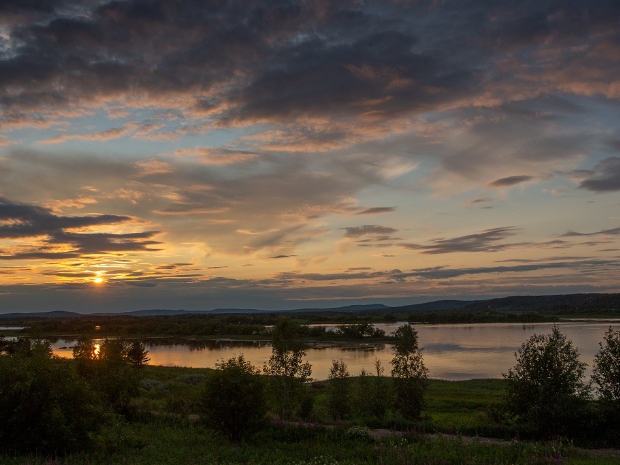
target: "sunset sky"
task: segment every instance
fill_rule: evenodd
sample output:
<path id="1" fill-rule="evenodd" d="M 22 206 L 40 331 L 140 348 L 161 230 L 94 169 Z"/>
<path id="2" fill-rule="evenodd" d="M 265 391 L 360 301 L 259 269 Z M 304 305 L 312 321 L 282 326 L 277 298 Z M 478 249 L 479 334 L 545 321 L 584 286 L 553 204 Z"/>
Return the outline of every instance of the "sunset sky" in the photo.
<path id="1" fill-rule="evenodd" d="M 161 308 L 182 309 L 245 308 L 278 309 L 372 303 L 396 305 L 448 298 L 472 299 L 509 295 L 620 291 L 620 4 L 617 0 L 504 2 L 476 0 L 392 1 L 136 1 L 11 0 L 0 3 L 0 313 L 55 310 L 90 312 Z"/>

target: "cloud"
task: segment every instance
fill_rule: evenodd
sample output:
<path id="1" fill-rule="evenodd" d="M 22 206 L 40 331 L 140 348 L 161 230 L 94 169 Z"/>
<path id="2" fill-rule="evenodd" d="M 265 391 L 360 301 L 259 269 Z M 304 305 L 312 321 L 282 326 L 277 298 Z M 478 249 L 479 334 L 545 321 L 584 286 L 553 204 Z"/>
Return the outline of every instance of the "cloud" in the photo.
<path id="1" fill-rule="evenodd" d="M 150 239 L 158 233 L 154 231 L 134 233 L 106 233 L 89 231 L 91 228 L 122 224 L 132 221 L 131 217 L 119 215 L 57 216 L 49 209 L 31 204 L 19 203 L 0 197 L 0 239 L 10 239 L 15 243 L 23 239 L 24 244 L 5 247 L 0 254 L 0 259 L 50 259 L 75 258 L 87 254 L 100 254 L 133 251 L 156 251 L 149 246 L 162 244 Z"/>
<path id="2" fill-rule="evenodd" d="M 518 184 L 532 180 L 532 176 L 522 175 L 512 176 L 498 179 L 487 184 L 487 187 L 493 188 L 502 187 L 511 187 Z"/>
<path id="3" fill-rule="evenodd" d="M 367 208 L 363 210 L 356 212 L 355 215 L 365 215 L 376 214 L 391 213 L 396 211 L 396 207 L 370 207 L 372 208 Z"/>
<path id="4" fill-rule="evenodd" d="M 492 202 L 492 199 L 488 198 L 476 198 L 476 199 L 469 201 L 465 202 L 464 204 L 468 206 L 476 205 L 479 204 L 483 203 Z"/>
<path id="5" fill-rule="evenodd" d="M 411 243 L 406 243 L 398 244 L 403 248 L 411 250 L 419 250 L 424 254 L 440 254 L 466 252 L 496 252 L 510 247 L 514 247 L 520 244 L 502 244 L 498 243 L 509 237 L 516 235 L 520 229 L 513 227 L 500 227 L 498 228 L 488 229 L 476 234 L 472 234 L 448 239 L 432 239 L 430 245 L 422 245 Z"/>
<path id="6" fill-rule="evenodd" d="M 580 187 L 595 192 L 611 192 L 620 190 L 620 157 L 610 157 L 597 164 L 594 175 L 589 177 L 581 182 Z"/>
<path id="7" fill-rule="evenodd" d="M 198 156 L 204 164 L 211 165 L 229 165 L 253 161 L 261 157 L 259 153 L 237 151 L 219 148 L 197 147 L 193 149 L 179 149 L 175 151 L 175 155 L 179 156 L 183 156 L 187 155 L 192 156 Z"/>
<path id="8" fill-rule="evenodd" d="M 37 141 L 38 144 L 57 144 L 71 140 L 94 141 L 99 141 L 101 142 L 120 138 L 130 133 L 130 128 L 112 128 L 107 130 L 95 133 L 87 134 L 64 134 L 51 138 Z"/>
<path id="9" fill-rule="evenodd" d="M 606 235 L 611 236 L 620 235 L 620 227 L 615 228 L 589 233 L 582 233 L 571 231 L 565 232 L 567 233 L 562 234 L 562 237 L 578 237 L 589 236 Z"/>
<path id="10" fill-rule="evenodd" d="M 396 229 L 390 227 L 386 227 L 377 225 L 362 225 L 364 226 L 353 227 L 349 227 L 345 228 L 346 231 L 344 237 L 351 238 L 359 238 L 363 236 L 370 235 L 388 235 L 397 231 Z"/>
<path id="11" fill-rule="evenodd" d="M 148 160 L 136 162 L 135 165 L 140 169 L 139 176 L 147 176 L 161 174 L 165 174 L 173 172 L 174 170 L 171 164 L 167 162 L 152 158 Z"/>

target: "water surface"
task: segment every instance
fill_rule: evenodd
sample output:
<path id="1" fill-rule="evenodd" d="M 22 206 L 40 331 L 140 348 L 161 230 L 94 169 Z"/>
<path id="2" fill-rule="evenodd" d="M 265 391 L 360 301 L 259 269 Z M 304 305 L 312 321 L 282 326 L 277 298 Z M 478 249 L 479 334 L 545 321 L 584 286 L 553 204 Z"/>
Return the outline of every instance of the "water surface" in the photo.
<path id="1" fill-rule="evenodd" d="M 416 325 L 426 365 L 431 378 L 458 380 L 481 378 L 498 378 L 515 364 L 515 352 L 532 335 L 550 333 L 553 323 L 519 324 L 493 323 L 486 324 L 430 325 Z M 271 356 L 271 345 L 267 342 L 242 342 L 222 340 L 190 344 L 148 344 L 150 364 L 157 365 L 195 367 L 199 368 L 214 367 L 217 361 L 241 354 L 256 366 L 262 367 Z M 331 347 L 325 348 L 309 348 L 305 359 L 312 364 L 314 379 L 326 379 L 333 359 L 341 359 L 347 364 L 350 375 L 358 375 L 362 368 L 374 373 L 374 359 L 380 360 L 388 376 L 393 355 L 391 344 L 371 344 L 371 340 L 364 339 L 365 344 L 356 349 Z M 611 326 L 615 329 L 620 329 L 620 322 L 605 323 L 595 322 L 564 322 L 557 325 L 579 350 L 582 361 L 587 363 L 589 377 L 594 356 L 598 351 L 605 332 Z M 55 354 L 71 358 L 73 341 L 58 341 L 53 344 Z M 375 324 L 389 334 L 399 327 L 402 323 Z"/>

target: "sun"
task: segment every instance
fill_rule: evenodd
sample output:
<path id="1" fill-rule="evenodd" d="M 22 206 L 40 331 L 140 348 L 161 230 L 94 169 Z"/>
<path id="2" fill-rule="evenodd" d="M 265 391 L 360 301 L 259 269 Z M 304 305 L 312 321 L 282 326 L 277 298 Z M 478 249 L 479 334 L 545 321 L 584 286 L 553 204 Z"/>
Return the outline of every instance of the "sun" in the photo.
<path id="1" fill-rule="evenodd" d="M 103 283 L 103 278 L 99 277 L 98 277 L 94 279 L 94 283 L 99 284 Z"/>

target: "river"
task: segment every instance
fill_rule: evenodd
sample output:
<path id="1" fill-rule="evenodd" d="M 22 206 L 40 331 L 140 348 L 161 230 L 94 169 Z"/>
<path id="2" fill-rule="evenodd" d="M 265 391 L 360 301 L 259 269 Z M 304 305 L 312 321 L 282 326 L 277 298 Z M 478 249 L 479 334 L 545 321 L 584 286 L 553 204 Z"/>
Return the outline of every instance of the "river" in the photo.
<path id="1" fill-rule="evenodd" d="M 515 352 L 532 335 L 550 333 L 553 323 L 519 324 L 492 323 L 485 324 L 429 325 L 414 325 L 419 334 L 420 345 L 423 349 L 424 362 L 432 379 L 460 380 L 480 378 L 498 378 L 515 364 Z M 212 368 L 219 359 L 226 359 L 243 353 L 247 360 L 260 367 L 270 358 L 272 348 L 268 342 L 250 342 L 238 343 L 224 340 L 214 343 L 190 345 L 184 344 L 148 344 L 150 365 L 181 366 L 203 368 Z M 312 364 L 312 377 L 317 380 L 326 379 L 333 359 L 341 359 L 347 364 L 350 375 L 358 375 L 362 368 L 374 373 L 374 360 L 379 359 L 385 368 L 385 374 L 389 376 L 390 362 L 393 356 L 391 345 L 387 344 L 372 345 L 370 340 L 364 340 L 365 344 L 356 346 L 356 349 L 337 347 L 309 348 L 305 359 Z M 589 377 L 594 356 L 598 351 L 605 332 L 610 326 L 620 330 L 620 321 L 604 322 L 564 322 L 556 324 L 578 349 L 582 360 L 588 364 Z M 71 357 L 71 347 L 74 342 L 61 340 L 53 344 L 54 352 L 62 357 Z M 389 334 L 403 323 L 375 324 Z"/>

